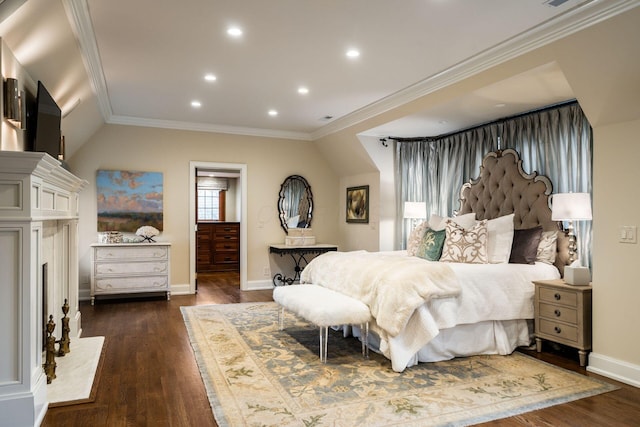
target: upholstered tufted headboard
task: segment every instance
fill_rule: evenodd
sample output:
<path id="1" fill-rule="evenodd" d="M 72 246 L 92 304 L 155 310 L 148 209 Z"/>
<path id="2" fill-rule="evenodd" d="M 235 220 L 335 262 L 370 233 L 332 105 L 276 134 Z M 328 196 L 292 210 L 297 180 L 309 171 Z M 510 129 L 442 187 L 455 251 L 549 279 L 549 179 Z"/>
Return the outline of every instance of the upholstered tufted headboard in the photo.
<path id="1" fill-rule="evenodd" d="M 495 218 L 513 213 L 515 229 L 524 229 L 540 226 L 546 231 L 558 230 L 558 251 L 555 264 L 562 274 L 569 259 L 568 246 L 568 238 L 561 228 L 561 224 L 551 219 L 551 210 L 549 206 L 549 196 L 552 192 L 552 184 L 546 176 L 539 175 L 535 172 L 528 174 L 523 171 L 519 154 L 514 150 L 509 149 L 501 151 L 491 152 L 484 157 L 480 171 L 480 176 L 463 185 L 461 189 L 460 198 L 461 206 L 458 214 L 474 212 L 478 220 Z"/>

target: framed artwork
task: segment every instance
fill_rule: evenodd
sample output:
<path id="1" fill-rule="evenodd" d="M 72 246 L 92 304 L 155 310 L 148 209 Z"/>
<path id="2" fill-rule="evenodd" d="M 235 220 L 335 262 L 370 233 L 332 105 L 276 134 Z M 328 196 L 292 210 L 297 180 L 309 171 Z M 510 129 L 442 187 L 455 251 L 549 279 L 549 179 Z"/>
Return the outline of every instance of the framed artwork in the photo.
<path id="1" fill-rule="evenodd" d="M 346 197 L 346 223 L 369 223 L 369 185 L 364 186 L 352 187 L 347 188 Z"/>
<path id="2" fill-rule="evenodd" d="M 97 205 L 98 231 L 108 231 L 135 232 L 140 226 L 154 226 L 158 231 L 163 231 L 163 174 L 158 172 L 123 171 L 97 170 Z"/>

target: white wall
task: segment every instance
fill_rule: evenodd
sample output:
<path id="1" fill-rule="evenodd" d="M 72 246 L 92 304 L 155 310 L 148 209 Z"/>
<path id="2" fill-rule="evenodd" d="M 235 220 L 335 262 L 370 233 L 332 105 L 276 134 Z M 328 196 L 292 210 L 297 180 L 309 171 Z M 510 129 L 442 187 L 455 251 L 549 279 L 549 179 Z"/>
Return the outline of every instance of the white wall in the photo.
<path id="1" fill-rule="evenodd" d="M 126 126 L 104 125 L 69 161 L 72 171 L 91 183 L 81 194 L 80 207 L 80 245 L 79 249 L 81 286 L 87 293 L 90 268 L 89 245 L 97 241 L 96 171 L 100 169 L 153 171 L 164 172 L 164 230 L 158 240 L 171 242 L 171 285 L 185 285 L 189 283 L 189 229 L 188 225 L 189 195 L 189 161 L 247 164 L 248 176 L 248 222 L 247 227 L 248 281 L 270 281 L 270 276 L 265 276 L 264 268 L 269 266 L 268 244 L 284 242 L 284 233 L 280 226 L 276 209 L 280 185 L 288 175 L 300 174 L 310 182 L 314 196 L 315 214 L 312 225 L 319 242 L 340 242 L 336 228 L 338 179 L 313 144 L 308 142 Z"/>
<path id="2" fill-rule="evenodd" d="M 638 140 L 640 120 L 632 121 L 594 128 L 594 155 L 593 270 L 593 341 L 594 352 L 589 361 L 590 370 L 634 379 L 636 386 L 640 387 L 640 343 L 635 325 L 640 324 L 640 290 L 637 265 L 640 258 L 640 244 L 619 243 L 619 227 L 625 225 L 640 226 L 640 204 L 637 187 L 640 177 L 638 162 L 640 158 L 640 144 Z M 618 361 L 624 361 L 633 365 L 625 366 Z"/>

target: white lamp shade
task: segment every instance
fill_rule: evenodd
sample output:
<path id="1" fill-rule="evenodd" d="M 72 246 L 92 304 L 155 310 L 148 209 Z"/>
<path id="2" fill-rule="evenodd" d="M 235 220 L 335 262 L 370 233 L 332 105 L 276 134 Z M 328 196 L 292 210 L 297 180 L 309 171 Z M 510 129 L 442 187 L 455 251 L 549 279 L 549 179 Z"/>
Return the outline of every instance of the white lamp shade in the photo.
<path id="1" fill-rule="evenodd" d="M 404 218 L 410 218 L 421 219 L 426 218 L 426 202 L 404 202 Z"/>
<path id="2" fill-rule="evenodd" d="M 591 202 L 589 193 L 560 193 L 552 195 L 552 220 L 556 221 L 571 220 L 591 220 L 592 218 Z"/>

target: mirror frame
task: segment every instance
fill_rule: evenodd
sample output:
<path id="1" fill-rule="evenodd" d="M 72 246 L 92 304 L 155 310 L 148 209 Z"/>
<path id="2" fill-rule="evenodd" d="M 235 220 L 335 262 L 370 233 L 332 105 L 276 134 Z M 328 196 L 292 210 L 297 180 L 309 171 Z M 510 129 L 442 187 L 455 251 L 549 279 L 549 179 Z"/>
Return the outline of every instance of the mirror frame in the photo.
<path id="1" fill-rule="evenodd" d="M 298 180 L 302 182 L 305 187 L 307 195 L 307 200 L 309 207 L 305 228 L 309 228 L 312 220 L 313 206 L 313 197 L 311 187 L 306 179 L 299 175 L 289 175 L 281 185 L 280 192 L 279 190 L 278 210 L 281 226 L 287 235 L 288 233 L 288 228 L 285 216 L 284 202 L 285 200 L 285 191 L 288 185 L 291 181 Z"/>

